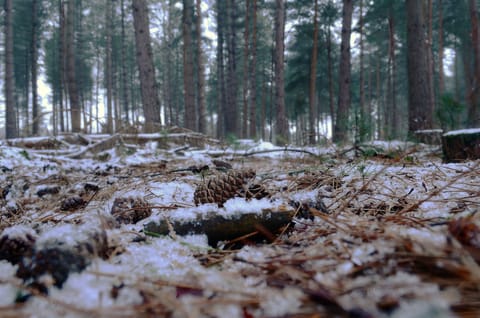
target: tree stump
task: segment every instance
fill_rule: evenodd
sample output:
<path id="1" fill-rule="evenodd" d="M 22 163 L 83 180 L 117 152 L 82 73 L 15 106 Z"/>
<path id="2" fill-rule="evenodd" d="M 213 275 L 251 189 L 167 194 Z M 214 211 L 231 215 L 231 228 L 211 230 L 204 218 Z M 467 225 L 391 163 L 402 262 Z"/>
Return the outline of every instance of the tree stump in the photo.
<path id="1" fill-rule="evenodd" d="M 442 144 L 442 138 L 443 130 L 441 129 L 432 129 L 428 130 L 418 130 L 414 132 L 414 134 L 416 141 L 427 144 L 434 145 L 438 145 Z"/>
<path id="2" fill-rule="evenodd" d="M 444 159 L 445 162 L 460 162 L 465 160 L 469 160 L 480 159 L 480 128 L 473 129 L 457 130 L 445 133 L 442 138 L 442 144 Z"/>

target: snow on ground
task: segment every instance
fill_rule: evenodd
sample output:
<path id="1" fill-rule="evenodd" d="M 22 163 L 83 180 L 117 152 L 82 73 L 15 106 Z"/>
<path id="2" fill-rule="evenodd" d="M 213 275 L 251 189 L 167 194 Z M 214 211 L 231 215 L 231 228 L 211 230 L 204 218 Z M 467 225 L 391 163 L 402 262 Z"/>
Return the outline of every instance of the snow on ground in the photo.
<path id="1" fill-rule="evenodd" d="M 275 317 L 322 312 L 328 315 L 371 315 L 377 317 L 395 316 L 450 317 L 465 303 L 479 303 L 476 282 L 480 271 L 469 253 L 458 246 L 447 228 L 450 221 L 473 215 L 472 224 L 480 223 L 476 214 L 480 205 L 480 169 L 478 161 L 455 164 L 442 164 L 437 148 L 401 142 L 373 142 L 374 149 L 408 155 L 386 158 L 355 156 L 334 147 L 283 148 L 264 141 L 241 140 L 227 148 L 186 149 L 181 152 L 159 149 L 151 142 L 132 153 L 109 149 L 110 160 L 103 162 L 94 157 L 79 160 L 0 145 L 0 206 L 1 218 L 0 259 L 0 316 L 17 314 L 34 317 L 143 316 L 200 317 Z M 265 238 L 230 246 L 225 242 L 218 246 L 209 246 L 206 234 L 149 236 L 143 232 L 143 225 L 161 220 L 193 220 L 212 212 L 228 219 L 235 215 L 276 211 L 283 209 L 305 210 L 313 214 L 311 219 L 295 218 L 293 227 L 270 244 Z M 260 199 L 232 198 L 219 208 L 215 203 L 194 206 L 194 193 L 197 186 L 219 172 L 214 170 L 214 162 L 219 155 L 236 169 L 243 170 L 251 168 L 257 171 L 255 181 L 265 186 L 271 196 Z M 48 272 L 22 280 L 15 275 L 22 262 L 14 264 L 5 251 L 26 251 L 23 258 L 41 262 L 31 254 L 52 247 L 80 252 L 85 268 L 69 273 L 61 286 L 56 285 Z M 133 224 L 117 224 L 110 212 L 118 198 L 139 198 L 150 205 L 151 215 Z M 89 199 L 72 209 L 62 210 L 60 203 L 75 196 Z M 186 167 L 210 165 L 209 176 L 193 175 Z M 86 184 L 99 187 L 94 195 L 89 194 Z M 476 290 L 475 296 L 462 289 L 461 284 Z M 34 246 L 20 245 L 33 237 Z M 44 194 L 54 187 L 59 187 L 57 192 Z"/>

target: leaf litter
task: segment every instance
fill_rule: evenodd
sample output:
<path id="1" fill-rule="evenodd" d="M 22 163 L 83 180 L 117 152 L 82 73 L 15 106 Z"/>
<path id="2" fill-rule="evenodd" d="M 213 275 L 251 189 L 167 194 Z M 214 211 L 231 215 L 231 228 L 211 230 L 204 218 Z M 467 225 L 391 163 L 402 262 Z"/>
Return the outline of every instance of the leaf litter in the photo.
<path id="1" fill-rule="evenodd" d="M 480 314 L 480 220 L 477 212 L 480 206 L 480 161 L 444 165 L 435 147 L 418 144 L 377 142 L 369 146 L 376 151 L 327 148 L 278 148 L 266 142 L 243 141 L 235 146 L 183 146 L 179 152 L 174 146 L 162 149 L 151 143 L 123 148 L 121 144 L 107 150 L 109 161 L 97 154 L 76 159 L 46 151 L 0 145 L 0 231 L 0 316 L 69 317 L 159 317 L 311 317 L 326 316 L 349 317 L 473 317 Z M 293 222 L 276 232 L 260 227 L 253 233 L 212 245 L 205 234 L 177 235 L 172 224 L 179 220 L 195 221 L 211 212 L 233 223 L 239 215 L 290 210 L 296 212 Z M 224 170 L 255 171 L 254 185 L 262 188 L 269 197 L 247 197 L 248 189 L 230 191 L 232 198 L 217 204 L 209 199 L 194 201 L 195 192 L 211 179 L 223 181 Z M 171 226 L 165 236 L 145 231 L 146 225 L 163 219 Z M 85 153 L 77 144 L 74 153 Z"/>

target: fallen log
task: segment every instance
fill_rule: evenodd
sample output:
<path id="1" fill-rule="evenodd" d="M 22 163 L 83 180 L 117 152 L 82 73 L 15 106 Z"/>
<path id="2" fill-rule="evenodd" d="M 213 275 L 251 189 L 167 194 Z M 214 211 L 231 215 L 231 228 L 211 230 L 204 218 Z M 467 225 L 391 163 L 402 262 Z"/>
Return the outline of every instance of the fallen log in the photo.
<path id="1" fill-rule="evenodd" d="M 199 133 L 191 132 L 186 133 L 168 133 L 164 134 L 160 133 L 144 134 L 122 134 L 122 139 L 127 143 L 131 143 L 140 145 L 144 145 L 148 142 L 156 142 L 159 148 L 165 149 L 169 149 L 173 145 L 188 145 L 192 147 L 196 147 L 203 148 L 207 145 L 218 145 L 221 143 L 216 139 L 210 138 L 203 134 Z"/>
<path id="2" fill-rule="evenodd" d="M 208 238 L 208 242 L 212 247 L 216 247 L 218 242 L 223 241 L 229 241 L 257 231 L 261 232 L 266 230 L 273 234 L 277 233 L 283 228 L 291 222 L 297 211 L 292 210 L 278 211 L 264 210 L 260 213 L 248 213 L 235 215 L 229 218 L 213 212 L 208 213 L 203 216 L 196 219 L 186 221 L 176 220 L 168 220 L 152 221 L 143 226 L 146 234 L 155 235 L 168 235 L 172 228 L 176 235 L 201 234 L 206 234 Z"/>
<path id="3" fill-rule="evenodd" d="M 457 130 L 448 132 L 442 135 L 442 146 L 444 158 L 444 162 L 459 162 L 467 160 L 471 160 L 480 159 L 480 128 L 474 129 Z"/>
<path id="4" fill-rule="evenodd" d="M 90 145 L 86 147 L 78 152 L 77 152 L 66 156 L 73 159 L 81 159 L 85 157 L 88 153 L 94 154 L 94 155 L 99 153 L 110 149 L 114 147 L 117 143 L 121 141 L 121 139 L 120 135 L 116 134 L 106 139 Z"/>

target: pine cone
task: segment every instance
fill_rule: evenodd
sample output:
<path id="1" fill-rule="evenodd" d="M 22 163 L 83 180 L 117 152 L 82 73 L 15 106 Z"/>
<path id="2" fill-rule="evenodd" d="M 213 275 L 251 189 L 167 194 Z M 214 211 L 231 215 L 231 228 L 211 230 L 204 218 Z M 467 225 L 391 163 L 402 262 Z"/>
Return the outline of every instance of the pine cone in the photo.
<path id="1" fill-rule="evenodd" d="M 150 205 L 145 201 L 141 198 L 127 197 L 120 198 L 116 198 L 113 203 L 111 213 L 116 219 L 119 223 L 124 224 L 132 224 L 136 223 L 141 220 L 150 216 L 152 212 Z"/>
<path id="2" fill-rule="evenodd" d="M 0 260 L 7 260 L 13 264 L 17 264 L 21 261 L 24 256 L 30 256 L 33 252 L 34 246 L 36 239 L 35 234 L 32 229 L 32 232 L 27 231 L 19 235 L 13 235 L 3 234 L 0 238 Z"/>
<path id="3" fill-rule="evenodd" d="M 229 199 L 239 195 L 247 183 L 254 178 L 256 174 L 254 170 L 249 169 L 244 171 L 236 170 L 229 171 L 228 173 L 219 175 L 211 178 L 205 183 L 198 186 L 195 191 L 194 196 L 194 201 L 196 205 L 207 203 L 217 203 L 219 207 L 223 206 L 223 203 Z"/>

